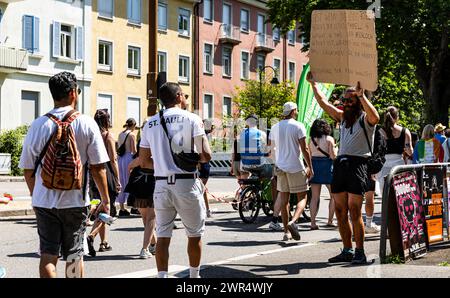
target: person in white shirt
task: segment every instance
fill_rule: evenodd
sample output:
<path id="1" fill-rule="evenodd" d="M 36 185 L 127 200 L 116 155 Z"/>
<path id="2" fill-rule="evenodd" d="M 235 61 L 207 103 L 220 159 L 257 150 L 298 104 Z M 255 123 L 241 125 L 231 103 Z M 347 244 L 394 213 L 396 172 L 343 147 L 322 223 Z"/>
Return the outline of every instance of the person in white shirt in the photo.
<path id="1" fill-rule="evenodd" d="M 280 193 L 281 214 L 284 228 L 284 233 L 283 240 L 286 241 L 290 239 L 288 229 L 293 239 L 300 240 L 300 235 L 295 224 L 303 212 L 307 202 L 308 180 L 314 175 L 312 165 L 309 149 L 306 143 L 306 131 L 304 125 L 296 121 L 298 114 L 297 105 L 292 102 L 286 102 L 283 107 L 283 113 L 284 119 L 273 126 L 270 133 L 270 145 L 275 154 L 275 171 L 277 178 L 277 189 Z M 298 201 L 296 210 L 290 222 L 289 219 L 289 199 L 290 193 L 297 193 Z M 306 169 L 301 158 L 300 151 L 307 164 Z"/>
<path id="2" fill-rule="evenodd" d="M 190 267 L 190 278 L 199 278 L 202 245 L 201 238 L 204 233 L 206 213 L 203 195 L 205 188 L 198 176 L 195 163 L 192 171 L 180 169 L 181 164 L 175 162 L 171 152 L 198 153 L 200 158 L 197 162 L 209 162 L 211 158 L 211 152 L 202 121 L 198 116 L 180 108 L 185 102 L 185 97 L 179 85 L 175 83 L 167 82 L 160 89 L 160 99 L 165 109 L 158 114 L 150 117 L 142 132 L 139 157 L 142 167 L 146 168 L 150 167 L 149 163 L 153 160 L 154 173 L 156 182 L 154 193 L 154 205 L 156 216 L 156 235 L 158 240 L 156 246 L 156 260 L 159 279 L 168 277 L 169 248 L 175 219 L 179 213 L 188 237 L 188 252 Z M 160 121 L 166 124 L 167 134 Z"/>
<path id="3" fill-rule="evenodd" d="M 85 190 L 89 188 L 87 179 L 84 178 L 84 189 L 60 190 L 45 188 L 41 175 L 41 166 L 35 163 L 55 130 L 56 124 L 45 115 L 34 120 L 26 136 L 19 165 L 24 171 L 24 176 L 32 198 L 32 205 L 36 215 L 38 232 L 40 240 L 40 250 L 41 258 L 39 267 L 40 277 L 51 278 L 57 277 L 56 268 L 60 252 L 66 262 L 66 277 L 83 277 L 84 234 L 85 235 L 90 200 Z M 97 208 L 97 212 L 109 213 L 110 207 L 105 166 L 109 159 L 98 125 L 91 117 L 81 115 L 71 123 L 84 172 L 85 173 L 87 164 L 99 191 L 101 199 L 101 205 Z M 62 72 L 50 78 L 49 85 L 54 101 L 54 109 L 48 112 L 61 120 L 77 106 L 78 96 L 81 91 L 78 87 L 75 75 L 68 72 Z M 37 172 L 34 176 L 34 167 L 37 166 Z"/>

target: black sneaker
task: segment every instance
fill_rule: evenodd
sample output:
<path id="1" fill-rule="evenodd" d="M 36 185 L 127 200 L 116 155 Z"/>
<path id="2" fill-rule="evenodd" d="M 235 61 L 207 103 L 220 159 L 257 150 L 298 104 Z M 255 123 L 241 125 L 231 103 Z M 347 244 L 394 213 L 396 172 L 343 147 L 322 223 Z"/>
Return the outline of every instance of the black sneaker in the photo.
<path id="1" fill-rule="evenodd" d="M 136 208 L 132 208 L 130 212 L 130 214 L 136 215 L 140 215 L 140 213 L 138 209 Z"/>
<path id="2" fill-rule="evenodd" d="M 88 250 L 88 254 L 92 257 L 95 257 L 96 256 L 96 252 L 93 243 L 94 245 L 94 240 L 92 236 L 88 236 L 87 239 Z"/>
<path id="3" fill-rule="evenodd" d="M 328 260 L 329 263 L 335 263 L 350 262 L 354 259 L 354 255 L 352 252 L 341 250 L 341 253 L 338 255 L 329 259 Z"/>
<path id="4" fill-rule="evenodd" d="M 367 259 L 365 254 L 364 251 L 365 250 L 356 249 L 355 252 L 354 256 L 351 262 L 351 264 L 358 265 L 366 264 L 367 263 Z"/>
<path id="5" fill-rule="evenodd" d="M 130 216 L 130 212 L 129 212 L 126 210 L 120 210 L 118 215 L 120 216 L 118 217 L 123 217 Z"/>

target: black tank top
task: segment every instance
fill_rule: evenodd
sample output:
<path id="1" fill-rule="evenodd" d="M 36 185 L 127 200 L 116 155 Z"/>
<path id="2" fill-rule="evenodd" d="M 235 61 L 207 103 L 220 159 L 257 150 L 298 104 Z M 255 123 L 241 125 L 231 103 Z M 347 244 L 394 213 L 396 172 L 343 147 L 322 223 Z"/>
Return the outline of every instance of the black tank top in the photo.
<path id="1" fill-rule="evenodd" d="M 386 154 L 402 154 L 404 150 L 405 144 L 405 128 L 402 128 L 401 134 L 400 137 L 396 138 L 387 139 L 386 141 L 387 145 L 387 150 Z"/>

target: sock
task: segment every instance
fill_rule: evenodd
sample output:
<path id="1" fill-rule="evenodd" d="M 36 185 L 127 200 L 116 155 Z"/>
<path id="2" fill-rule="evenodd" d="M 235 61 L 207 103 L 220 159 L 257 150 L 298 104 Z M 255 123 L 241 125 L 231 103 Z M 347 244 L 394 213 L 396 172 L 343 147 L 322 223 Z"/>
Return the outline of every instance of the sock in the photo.
<path id="1" fill-rule="evenodd" d="M 166 271 L 159 271 L 158 274 L 158 278 L 168 278 L 168 272 Z"/>
<path id="2" fill-rule="evenodd" d="M 196 267 L 190 267 L 189 272 L 190 270 L 190 278 L 199 278 L 200 276 L 199 274 L 200 270 L 200 266 Z"/>
<path id="3" fill-rule="evenodd" d="M 366 216 L 366 226 L 370 227 L 372 223 L 373 216 L 369 217 L 370 216 Z"/>
<path id="4" fill-rule="evenodd" d="M 364 254 L 364 248 L 359 249 L 361 248 L 355 248 L 355 252 L 359 252 Z"/>
<path id="5" fill-rule="evenodd" d="M 343 251 L 345 253 L 352 253 L 353 255 L 353 249 L 351 248 L 345 248 L 344 246 Z"/>

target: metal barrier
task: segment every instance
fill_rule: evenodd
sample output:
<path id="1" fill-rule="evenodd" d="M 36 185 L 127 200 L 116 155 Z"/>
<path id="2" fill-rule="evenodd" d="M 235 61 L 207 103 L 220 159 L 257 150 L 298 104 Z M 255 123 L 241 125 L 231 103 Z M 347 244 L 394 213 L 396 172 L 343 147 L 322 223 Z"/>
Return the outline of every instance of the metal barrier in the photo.
<path id="1" fill-rule="evenodd" d="M 433 163 L 431 164 L 424 164 L 406 165 L 396 166 L 391 169 L 390 173 L 386 176 L 382 196 L 382 220 L 380 236 L 380 247 L 379 256 L 382 264 L 386 262 L 386 245 L 388 233 L 388 228 L 389 220 L 388 215 L 391 191 L 394 176 L 400 173 L 405 172 L 412 170 L 416 170 L 416 174 L 423 174 L 423 172 L 427 167 L 431 168 L 435 168 L 440 167 L 442 168 L 450 166 L 450 163 Z M 423 199 L 422 186 L 422 178 L 418 179 L 420 197 L 421 201 Z M 422 177 L 422 175 L 417 175 L 417 177 Z M 389 237 L 393 237 L 390 234 Z"/>
<path id="2" fill-rule="evenodd" d="M 231 170 L 231 154 L 229 153 L 212 153 L 212 158 L 210 162 L 210 170 L 211 174 L 229 175 Z"/>
<path id="3" fill-rule="evenodd" d="M 0 153 L 0 174 L 5 174 L 9 175 L 11 171 L 11 154 L 7 153 Z"/>

